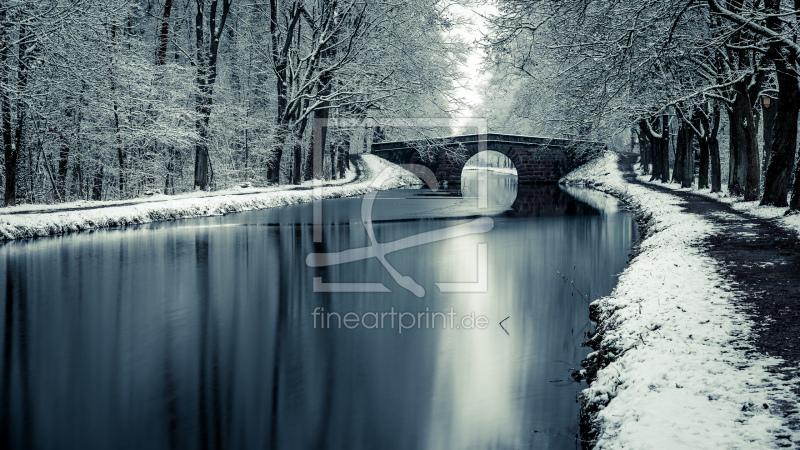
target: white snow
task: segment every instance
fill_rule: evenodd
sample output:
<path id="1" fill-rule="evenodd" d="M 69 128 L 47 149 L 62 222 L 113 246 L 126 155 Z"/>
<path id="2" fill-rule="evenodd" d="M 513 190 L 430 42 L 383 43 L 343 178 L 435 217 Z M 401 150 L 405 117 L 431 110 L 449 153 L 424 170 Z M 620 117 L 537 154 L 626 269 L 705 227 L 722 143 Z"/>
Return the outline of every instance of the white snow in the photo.
<path id="1" fill-rule="evenodd" d="M 419 179 L 409 172 L 374 155 L 360 155 L 362 174 L 357 180 L 355 170 L 350 170 L 342 180 L 329 181 L 320 189 L 311 189 L 313 182 L 309 181 L 298 187 L 278 186 L 263 188 L 246 187 L 212 192 L 198 191 L 173 196 L 161 195 L 124 201 L 82 201 L 51 205 L 23 205 L 2 209 L 0 216 L 0 240 L 49 236 L 92 229 L 168 220 L 217 215 L 243 211 L 269 208 L 311 201 L 315 200 L 315 191 L 319 192 L 321 198 L 335 198 L 361 195 L 373 189 L 371 184 L 383 171 L 388 170 L 391 176 L 383 175 L 388 181 L 380 186 L 382 190 L 406 186 L 420 185 Z"/>
<path id="2" fill-rule="evenodd" d="M 616 154 L 608 153 L 603 157 L 565 177 L 561 182 L 592 186 L 621 198 L 649 219 L 647 236 L 640 244 L 640 252 L 625 270 L 611 295 L 597 300 L 604 330 L 601 352 L 613 362 L 598 372 L 598 379 L 582 394 L 599 409 L 596 419 L 599 426 L 597 448 L 775 448 L 779 442 L 790 444 L 785 438 L 778 440 L 776 435 L 789 435 L 796 444 L 800 436 L 784 427 L 782 417 L 772 412 L 777 401 L 797 402 L 786 382 L 767 369 L 780 363 L 778 359 L 745 352 L 751 347 L 746 341 L 753 326 L 743 313 L 736 310 L 733 302 L 740 293 L 720 275 L 720 265 L 695 247 L 700 239 L 716 231 L 714 225 L 700 216 L 683 212 L 678 197 L 625 182 L 618 168 Z"/>
<path id="3" fill-rule="evenodd" d="M 517 175 L 517 171 L 516 168 L 512 168 L 490 167 L 486 167 L 482 168 L 477 166 L 467 166 L 463 168 L 463 171 L 478 171 L 482 169 L 493 172 L 506 174 Z"/>

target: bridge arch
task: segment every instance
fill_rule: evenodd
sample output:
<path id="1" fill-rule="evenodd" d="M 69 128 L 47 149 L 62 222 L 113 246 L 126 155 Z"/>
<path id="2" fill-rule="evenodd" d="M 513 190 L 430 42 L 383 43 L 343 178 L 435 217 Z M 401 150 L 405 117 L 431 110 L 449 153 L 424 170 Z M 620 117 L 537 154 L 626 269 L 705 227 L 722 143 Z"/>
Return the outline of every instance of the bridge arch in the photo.
<path id="1" fill-rule="evenodd" d="M 511 159 L 501 153 L 492 150 L 488 150 L 484 152 L 478 152 L 474 155 L 466 160 L 462 170 L 462 178 L 466 170 L 477 170 L 483 167 L 485 167 L 490 170 L 496 170 L 505 173 L 512 174 L 516 176 L 518 172 L 514 163 Z"/>
<path id="2" fill-rule="evenodd" d="M 476 168 L 480 165 L 480 159 L 485 158 L 489 159 L 497 155 L 510 162 L 514 170 L 515 174 L 518 179 L 520 170 L 517 168 L 525 165 L 520 155 L 512 152 L 500 152 L 496 150 L 484 149 L 476 148 L 479 146 L 469 146 L 464 154 L 458 160 L 452 161 L 448 161 L 444 164 L 440 164 L 436 172 L 437 179 L 451 181 L 455 178 L 461 179 L 464 175 L 464 171 L 474 163 Z"/>
<path id="3" fill-rule="evenodd" d="M 479 152 L 467 160 L 461 173 L 460 193 L 462 197 L 478 200 L 480 195 L 486 195 L 491 206 L 506 206 L 511 207 L 518 195 L 519 187 L 517 170 L 512 161 L 502 154 L 491 150 L 483 152 Z M 488 173 L 494 173 L 495 175 L 487 178 Z M 488 172 L 493 170 L 502 170 L 502 172 Z M 482 167 L 487 168 L 482 171 Z"/>

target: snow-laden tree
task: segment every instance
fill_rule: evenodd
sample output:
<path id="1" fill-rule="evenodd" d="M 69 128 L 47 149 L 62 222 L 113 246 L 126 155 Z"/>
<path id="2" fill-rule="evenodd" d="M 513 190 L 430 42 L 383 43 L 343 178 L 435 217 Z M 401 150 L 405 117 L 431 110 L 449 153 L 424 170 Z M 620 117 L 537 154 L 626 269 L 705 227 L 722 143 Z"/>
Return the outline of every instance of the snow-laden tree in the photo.
<path id="1" fill-rule="evenodd" d="M 781 1 L 715 0 L 659 0 L 608 2 L 599 1 L 565 2 L 506 0 L 499 2 L 500 14 L 492 20 L 493 31 L 488 40 L 495 75 L 526 80 L 515 83 L 517 95 L 530 101 L 516 99 L 512 107 L 536 112 L 531 121 L 545 124 L 546 118 L 561 124 L 553 129 L 563 134 L 600 132 L 596 136 L 611 135 L 611 130 L 637 126 L 643 147 L 653 156 L 647 162 L 654 164 L 654 176 L 667 181 L 669 173 L 661 140 L 666 142 L 664 116 L 669 115 L 674 133 L 680 134 L 672 178 L 688 186 L 694 179 L 694 152 L 691 139 L 696 138 L 700 145 L 700 184 L 706 186 L 710 167 L 712 189 L 719 190 L 720 178 L 717 135 L 721 122 L 731 135 L 726 137 L 730 144 L 728 175 L 730 191 L 752 201 L 761 195 L 762 159 L 758 142 L 764 139 L 763 153 L 769 154 L 763 203 L 785 205 L 796 146 L 797 98 L 797 54 L 796 34 L 799 5 Z M 765 98 L 770 98 L 774 109 L 765 108 Z M 763 139 L 759 139 L 759 128 L 763 129 Z"/>
<path id="2" fill-rule="evenodd" d="M 225 187 L 245 181 L 257 183 L 298 181 L 311 176 L 314 161 L 310 143 L 328 136 L 312 131 L 313 118 L 411 117 L 447 113 L 457 71 L 452 68 L 465 49 L 449 42 L 444 33 L 451 24 L 444 5 L 437 1 L 274 0 L 269 2 L 144 0 L 11 0 L 0 3 L 0 140 L 2 147 L 4 203 L 129 198 L 145 194 Z M 350 133 L 342 131 L 321 145 L 330 156 L 332 149 L 336 167 L 342 166 Z M 331 176 L 331 164 L 327 163 L 326 176 Z"/>

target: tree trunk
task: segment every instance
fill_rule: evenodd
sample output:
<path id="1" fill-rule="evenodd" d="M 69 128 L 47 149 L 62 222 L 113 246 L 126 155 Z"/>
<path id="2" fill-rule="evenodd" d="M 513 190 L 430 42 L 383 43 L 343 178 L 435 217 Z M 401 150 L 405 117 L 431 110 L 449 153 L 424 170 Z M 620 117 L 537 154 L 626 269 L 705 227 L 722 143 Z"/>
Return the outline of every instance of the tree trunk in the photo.
<path id="1" fill-rule="evenodd" d="M 299 186 L 302 182 L 302 134 L 297 129 L 293 134 L 291 142 L 292 148 L 292 168 L 291 183 Z"/>
<path id="2" fill-rule="evenodd" d="M 17 159 L 18 153 L 17 148 L 12 141 L 11 103 L 6 91 L 0 94 L 0 121 L 2 121 L 3 148 L 5 167 L 5 183 L 4 202 L 5 206 L 12 206 L 16 205 L 16 193 Z M 2 77 L 0 80 L 0 85 L 5 86 L 9 86 L 9 69 L 7 65 L 7 60 L 10 52 L 11 30 L 12 25 L 6 21 L 6 10 L 0 10 L 0 71 L 2 71 Z"/>
<path id="3" fill-rule="evenodd" d="M 700 159 L 698 181 L 698 188 L 704 189 L 709 187 L 709 171 L 710 159 L 709 144 L 706 139 L 698 139 L 698 143 L 700 150 Z"/>
<path id="4" fill-rule="evenodd" d="M 299 185 L 302 183 L 302 172 L 301 168 L 302 164 L 302 143 L 296 139 L 293 143 L 292 148 L 293 149 L 292 156 L 293 161 L 292 168 L 292 184 Z"/>
<path id="5" fill-rule="evenodd" d="M 117 156 L 119 172 L 118 176 L 119 198 L 123 200 L 125 189 L 125 166 L 126 152 L 123 146 L 121 135 L 119 113 L 119 109 L 116 98 L 116 80 L 114 72 L 114 59 L 113 52 L 109 62 L 110 88 L 110 92 L 115 130 L 115 137 L 117 149 Z M 116 25 L 112 25 L 110 31 L 111 35 L 112 45 L 116 47 Z"/>
<path id="6" fill-rule="evenodd" d="M 339 178 L 344 180 L 345 176 L 345 159 L 350 157 L 349 156 L 350 138 L 349 134 L 345 133 L 344 140 L 341 148 L 337 156 L 337 169 L 339 174 Z"/>
<path id="7" fill-rule="evenodd" d="M 783 60 L 775 59 L 779 89 L 777 104 L 772 106 L 766 110 L 773 110 L 774 124 L 772 135 L 771 153 L 765 177 L 765 187 L 761 205 L 788 206 L 787 195 L 789 191 L 791 172 L 795 162 L 795 155 L 797 147 L 798 116 L 800 112 L 800 90 L 795 72 Z M 767 126 L 766 114 L 763 126 Z M 765 155 L 767 150 L 765 144 Z"/>
<path id="8" fill-rule="evenodd" d="M 169 40 L 169 19 L 170 19 L 173 0 L 165 0 L 160 30 L 158 34 L 158 39 L 159 43 L 156 54 L 156 65 L 162 67 L 166 64 L 166 60 Z M 164 190 L 164 194 L 174 194 L 174 180 L 175 162 L 174 164 L 175 152 L 172 145 L 166 145 L 167 160 Z M 162 73 L 158 72 L 158 79 L 161 79 Z"/>
<path id="9" fill-rule="evenodd" d="M 311 144 L 304 162 L 303 171 L 303 180 L 322 179 L 322 174 L 317 172 L 315 168 L 315 162 L 319 156 L 315 153 L 320 152 L 320 155 L 324 155 L 324 144 L 327 136 L 327 126 L 323 126 L 327 121 L 327 117 L 323 117 L 323 111 L 317 111 L 314 113 L 313 124 L 311 134 Z"/>
<path id="10" fill-rule="evenodd" d="M 302 169 L 303 139 L 308 122 L 308 118 L 304 118 L 295 129 L 293 133 L 293 150 L 292 157 L 293 161 L 292 172 L 292 184 L 299 185 L 303 182 L 302 174 L 303 176 Z"/>
<path id="11" fill-rule="evenodd" d="M 639 144 L 640 160 L 640 164 L 644 173 L 649 173 L 651 161 L 650 155 L 651 151 L 650 144 L 646 127 L 642 120 L 640 120 L 637 129 L 637 133 Z"/>
<path id="12" fill-rule="evenodd" d="M 321 170 L 319 174 L 314 174 L 314 158 L 316 158 L 315 149 L 321 149 L 320 156 L 324 154 L 328 130 L 327 121 L 330 116 L 330 102 L 324 98 L 330 96 L 332 89 L 333 73 L 329 71 L 325 71 L 320 77 L 317 87 L 317 96 L 323 99 L 314 114 L 314 120 L 319 121 L 320 125 L 315 124 L 312 128 L 312 145 L 307 159 L 304 179 L 309 180 L 313 177 L 322 177 Z M 335 52 L 335 46 L 329 44 L 322 52 L 321 58 L 325 61 L 333 57 Z"/>
<path id="13" fill-rule="evenodd" d="M 196 61 L 197 72 L 196 76 L 197 90 L 195 101 L 195 108 L 198 114 L 195 124 L 195 128 L 198 135 L 195 148 L 194 188 L 204 190 L 208 189 L 208 170 L 207 127 L 210 110 L 207 72 L 210 67 L 207 52 L 205 48 L 204 27 L 204 2 L 197 0 L 196 5 L 195 27 Z"/>
<path id="14" fill-rule="evenodd" d="M 281 162 L 283 154 L 283 147 L 287 132 L 285 124 L 279 124 L 276 130 L 272 147 L 272 150 L 267 163 L 267 181 L 276 184 L 280 183 L 280 174 Z"/>
<path id="15" fill-rule="evenodd" d="M 5 162 L 10 168 L 11 177 L 7 178 L 6 183 L 6 190 L 10 184 L 13 190 L 12 198 L 7 197 L 6 202 L 12 201 L 6 205 L 16 204 L 16 193 L 18 162 L 18 157 L 22 148 L 24 127 L 26 120 L 26 105 L 22 98 L 22 93 L 27 89 L 29 64 L 32 56 L 33 44 L 23 41 L 29 37 L 26 25 L 20 25 L 19 33 L 21 42 L 18 45 L 18 63 L 17 98 L 16 107 L 17 117 L 15 134 L 11 158 Z"/>
<path id="16" fill-rule="evenodd" d="M 175 160 L 175 155 L 174 146 L 168 145 L 166 150 L 167 154 L 166 176 L 165 177 L 164 194 L 169 195 L 174 194 L 174 182 Z"/>
<path id="17" fill-rule="evenodd" d="M 60 145 L 57 175 L 57 186 L 60 196 L 64 201 L 68 200 L 66 187 L 70 147 L 69 143 L 64 136 L 62 136 Z"/>
<path id="18" fill-rule="evenodd" d="M 739 136 L 740 132 L 738 127 L 734 125 L 737 121 L 736 117 L 732 109 L 728 111 L 729 121 L 729 156 L 728 161 L 729 165 L 728 184 L 728 192 L 732 195 L 740 195 L 741 192 L 739 188 L 738 160 L 739 152 L 740 140 Z"/>
<path id="19" fill-rule="evenodd" d="M 705 130 L 705 136 L 703 140 L 708 146 L 708 150 L 711 174 L 711 193 L 721 192 L 721 167 L 718 134 L 721 116 L 718 105 L 714 104 L 713 106 L 709 104 L 706 109 L 707 113 L 700 115 L 700 120 Z M 710 113 L 711 117 L 707 114 Z"/>
<path id="20" fill-rule="evenodd" d="M 693 185 L 694 181 L 695 151 L 693 145 L 693 133 L 686 124 L 682 124 L 681 128 L 684 130 L 683 135 L 679 135 L 678 139 L 684 141 L 680 144 L 683 148 L 682 163 L 680 169 L 682 173 L 681 176 L 681 188 L 689 188 Z"/>
<path id="21" fill-rule="evenodd" d="M 72 175 L 71 194 L 75 197 L 83 200 L 87 200 L 84 195 L 84 179 L 82 169 L 82 165 L 80 155 L 82 154 L 79 147 L 75 159 L 75 161 L 72 167 Z"/>
<path id="22" fill-rule="evenodd" d="M 99 169 L 95 173 L 93 185 L 92 190 L 92 200 L 98 201 L 102 200 L 102 195 L 104 171 L 101 162 Z"/>
<path id="23" fill-rule="evenodd" d="M 744 195 L 744 201 L 757 200 L 760 193 L 760 165 L 756 135 L 755 120 L 752 110 L 751 103 L 746 84 L 738 81 L 734 86 L 737 95 L 732 108 L 731 139 L 731 153 L 734 158 L 735 170 L 730 191 L 732 195 Z M 734 139 L 734 130 L 736 130 Z"/>
<path id="24" fill-rule="evenodd" d="M 652 172 L 650 181 L 654 181 L 660 179 L 662 170 L 661 166 L 663 159 L 661 156 L 662 151 L 661 144 L 661 140 L 651 135 L 650 143 L 653 155 L 652 166 Z"/>
<path id="25" fill-rule="evenodd" d="M 217 75 L 217 65 L 220 40 L 223 33 L 230 8 L 231 0 L 223 0 L 222 14 L 218 24 L 217 19 L 218 0 L 212 0 L 210 4 L 208 25 L 209 33 L 209 41 L 206 48 L 204 28 L 204 1 L 198 0 L 196 4 L 195 29 L 198 96 L 196 96 L 196 109 L 200 117 L 195 123 L 198 134 L 198 138 L 195 148 L 195 170 L 194 187 L 203 190 L 210 189 L 211 175 L 211 163 L 208 145 L 210 135 L 208 130 L 213 102 L 213 90 Z"/>
<path id="26" fill-rule="evenodd" d="M 661 137 L 661 156 L 662 160 L 661 165 L 662 169 L 661 178 L 662 183 L 668 183 L 669 181 L 669 131 L 669 120 L 667 115 L 661 115 L 661 131 L 660 129 Z"/>
<path id="27" fill-rule="evenodd" d="M 771 157 L 774 137 L 774 128 L 778 110 L 777 106 L 777 99 L 771 99 L 770 107 L 762 106 L 763 126 L 763 138 L 764 142 L 763 151 L 763 170 L 766 171 L 769 166 L 769 162 Z"/>
<path id="28" fill-rule="evenodd" d="M 164 66 L 166 62 L 167 51 L 169 39 L 169 22 L 173 1 L 174 0 L 165 0 L 164 8 L 159 36 L 159 43 L 156 60 L 158 66 Z"/>
<path id="29" fill-rule="evenodd" d="M 688 157 L 687 138 L 686 140 L 687 128 L 684 123 L 680 123 L 675 144 L 675 156 L 672 177 L 672 182 L 679 183 L 683 186 L 683 181 L 685 173 L 685 161 Z"/>
<path id="30" fill-rule="evenodd" d="M 800 163 L 795 168 L 794 181 L 791 198 L 789 206 L 789 211 L 800 211 Z"/>
<path id="31" fill-rule="evenodd" d="M 662 166 L 664 159 L 662 154 L 664 149 L 662 145 L 664 141 L 660 138 L 651 132 L 651 127 L 647 123 L 643 123 L 643 128 L 648 138 L 651 149 L 652 159 L 652 173 L 650 181 L 654 181 L 660 179 L 664 170 Z M 660 126 L 658 120 L 661 120 L 656 118 L 656 122 L 653 126 L 655 133 L 658 133 Z"/>
<path id="32" fill-rule="evenodd" d="M 719 142 L 716 138 L 708 142 L 711 167 L 711 193 L 721 192 L 721 162 L 719 146 Z"/>
<path id="33" fill-rule="evenodd" d="M 119 172 L 118 177 L 119 197 L 120 199 L 124 198 L 125 184 L 125 165 L 126 153 L 121 140 L 118 106 L 115 99 L 112 100 L 113 106 L 113 112 L 115 128 L 115 136 L 117 148 L 117 156 Z M 112 81 L 112 98 L 114 94 L 114 86 Z"/>
<path id="34" fill-rule="evenodd" d="M 338 151 L 339 149 L 339 145 L 338 141 L 331 146 L 330 151 L 330 180 L 336 180 L 337 178 L 336 164 Z"/>
<path id="35" fill-rule="evenodd" d="M 702 136 L 696 136 L 699 149 L 700 157 L 698 179 L 698 189 L 709 188 L 709 171 L 710 161 L 709 140 L 711 139 L 712 131 L 708 125 L 709 121 L 702 108 L 697 108 L 694 113 L 692 123 L 694 127 L 702 132 Z"/>
<path id="36" fill-rule="evenodd" d="M 283 154 L 283 146 L 290 132 L 289 127 L 289 117 L 288 104 L 289 90 L 291 82 L 288 67 L 288 55 L 295 35 L 294 31 L 301 15 L 297 4 L 292 4 L 291 17 L 286 32 L 282 34 L 278 28 L 279 24 L 278 1 L 270 1 L 270 22 L 271 56 L 276 76 L 275 82 L 277 98 L 276 130 L 270 159 L 267 165 L 267 180 L 276 184 L 280 182 L 281 162 Z M 281 36 L 285 39 L 281 43 Z"/>
<path id="37" fill-rule="evenodd" d="M 196 121 L 196 129 L 198 134 L 198 138 L 195 147 L 195 159 L 194 186 L 196 189 L 205 190 L 209 189 L 209 169 L 208 138 L 209 137 L 207 128 L 208 124 L 208 118 L 204 114 L 202 106 L 197 109 L 203 116 Z"/>
<path id="38" fill-rule="evenodd" d="M 630 127 L 630 147 L 629 151 L 630 153 L 634 153 L 634 152 L 636 141 L 635 137 L 636 133 L 635 127 Z"/>

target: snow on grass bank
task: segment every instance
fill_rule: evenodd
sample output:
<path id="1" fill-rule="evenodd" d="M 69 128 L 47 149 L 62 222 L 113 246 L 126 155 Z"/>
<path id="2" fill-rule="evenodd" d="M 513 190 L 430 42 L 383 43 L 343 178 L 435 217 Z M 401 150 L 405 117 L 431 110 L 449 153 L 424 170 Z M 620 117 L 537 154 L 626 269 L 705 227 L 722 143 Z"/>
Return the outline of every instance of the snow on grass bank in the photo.
<path id="1" fill-rule="evenodd" d="M 720 265 L 696 247 L 702 238 L 716 231 L 714 225 L 700 216 L 683 212 L 678 197 L 626 182 L 618 168 L 616 154 L 606 153 L 603 157 L 566 176 L 562 183 L 592 186 L 621 198 L 635 209 L 647 227 L 646 237 L 640 244 L 639 252 L 622 274 L 612 294 L 593 303 L 598 321 L 597 350 L 587 357 L 586 371 L 598 370 L 590 387 L 583 391 L 583 409 L 590 413 L 598 448 L 772 448 L 800 438 L 783 426 L 782 418 L 771 412 L 778 401 L 796 401 L 787 385 L 768 369 L 779 364 L 780 360 L 746 352 L 752 348 L 745 340 L 751 332 L 751 323 L 733 305 L 738 292 L 720 275 Z"/>
<path id="2" fill-rule="evenodd" d="M 24 205 L 0 210 L 0 240 L 49 236 L 99 228 L 205 216 L 220 215 L 235 212 L 269 208 L 313 201 L 315 194 L 311 182 L 305 182 L 301 187 L 277 186 L 266 188 L 242 188 L 211 192 L 199 191 L 173 196 L 160 195 L 136 200 L 92 202 L 83 201 L 54 205 Z M 356 161 L 362 172 L 358 178 L 355 170 L 349 170 L 345 179 L 328 182 L 319 191 L 322 198 L 335 198 L 361 195 L 372 190 L 371 183 L 386 170 L 382 177 L 388 180 L 380 189 L 389 189 L 405 186 L 420 185 L 419 179 L 412 174 L 374 155 L 361 155 Z"/>
<path id="3" fill-rule="evenodd" d="M 659 181 L 650 181 L 650 174 L 644 174 L 639 164 L 635 164 L 635 171 L 639 181 L 660 185 L 675 190 L 683 191 L 705 196 L 730 205 L 734 209 L 751 215 L 757 217 L 768 219 L 774 219 L 777 225 L 794 231 L 800 235 L 800 214 L 785 215 L 787 211 L 787 207 L 760 206 L 758 201 L 743 201 L 742 197 L 730 196 L 727 190 L 727 186 L 722 186 L 722 192 L 715 193 L 711 193 L 710 188 L 697 189 L 696 186 L 698 185 L 696 177 L 692 188 L 681 188 L 679 183 L 668 183 L 664 184 Z"/>
<path id="4" fill-rule="evenodd" d="M 482 169 L 493 172 L 498 173 L 513 175 L 517 175 L 518 173 L 516 168 L 487 167 L 483 168 L 476 166 L 467 166 L 462 169 L 465 171 L 478 171 Z"/>

